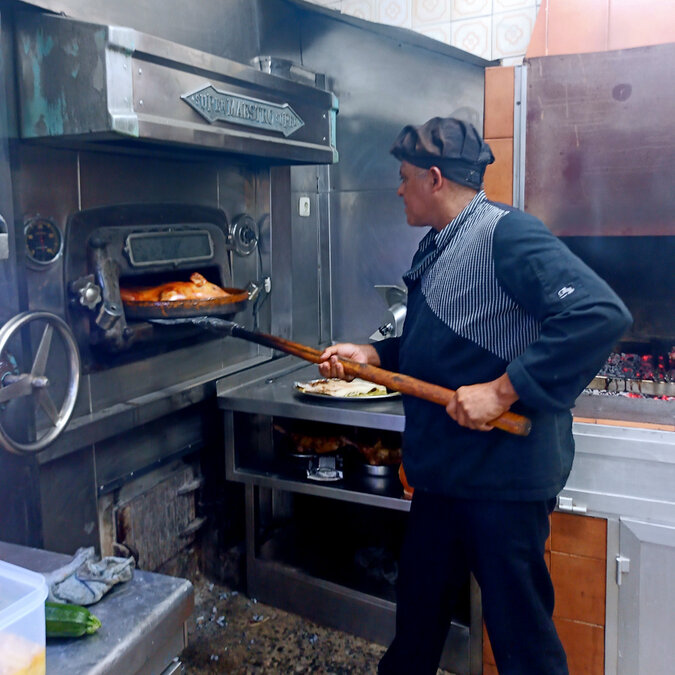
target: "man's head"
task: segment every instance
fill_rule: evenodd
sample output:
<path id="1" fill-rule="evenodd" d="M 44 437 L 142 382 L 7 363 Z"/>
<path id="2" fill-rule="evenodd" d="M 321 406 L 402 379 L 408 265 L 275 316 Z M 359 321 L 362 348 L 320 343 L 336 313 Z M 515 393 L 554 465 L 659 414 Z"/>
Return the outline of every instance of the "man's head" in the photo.
<path id="1" fill-rule="evenodd" d="M 400 161 L 405 161 L 415 166 L 426 169 L 436 166 L 444 177 L 452 181 L 477 190 L 481 188 L 485 168 L 495 160 L 488 144 L 483 141 L 480 135 L 473 125 L 458 119 L 434 117 L 419 127 L 408 125 L 403 128 L 391 149 L 391 153 Z"/>
<path id="2" fill-rule="evenodd" d="M 430 226 L 440 230 L 457 215 L 481 187 L 486 166 L 494 161 L 490 147 L 485 143 L 472 125 L 453 118 L 441 118 L 435 117 L 419 127 L 407 126 L 401 131 L 391 150 L 392 154 L 401 161 L 400 175 L 401 181 L 397 194 L 404 199 L 407 221 L 411 226 Z"/>

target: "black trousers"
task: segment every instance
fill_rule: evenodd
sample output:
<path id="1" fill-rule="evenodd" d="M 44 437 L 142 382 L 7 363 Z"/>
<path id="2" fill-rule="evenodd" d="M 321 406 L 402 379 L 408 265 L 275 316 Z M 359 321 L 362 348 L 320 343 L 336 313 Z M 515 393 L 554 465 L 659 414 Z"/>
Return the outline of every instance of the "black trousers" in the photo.
<path id="1" fill-rule="evenodd" d="M 466 588 L 469 571 L 473 572 L 481 589 L 484 619 L 500 675 L 568 675 L 566 657 L 552 620 L 554 591 L 544 558 L 544 547 L 549 531 L 548 517 L 555 501 L 525 502 L 463 500 L 444 497 L 415 490 L 408 525 L 399 564 L 395 639 L 379 663 L 379 675 L 420 675 L 436 673 L 458 595 Z"/>

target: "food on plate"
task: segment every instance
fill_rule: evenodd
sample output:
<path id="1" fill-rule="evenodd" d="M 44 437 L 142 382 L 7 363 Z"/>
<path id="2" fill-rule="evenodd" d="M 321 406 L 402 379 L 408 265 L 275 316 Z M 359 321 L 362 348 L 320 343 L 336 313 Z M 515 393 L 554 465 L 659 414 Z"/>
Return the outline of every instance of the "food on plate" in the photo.
<path id="1" fill-rule="evenodd" d="M 129 287 L 120 287 L 121 299 L 125 302 L 149 302 L 168 301 L 191 300 L 195 299 L 202 300 L 207 300 L 226 297 L 231 295 L 218 286 L 210 282 L 198 272 L 194 272 L 190 277 L 190 281 L 180 281 L 168 282 L 151 288 Z"/>
<path id="2" fill-rule="evenodd" d="M 349 382 L 336 378 L 325 378 L 303 383 L 296 383 L 295 386 L 301 392 L 342 398 L 349 397 L 360 397 L 383 396 L 388 394 L 386 387 L 357 378 Z"/>

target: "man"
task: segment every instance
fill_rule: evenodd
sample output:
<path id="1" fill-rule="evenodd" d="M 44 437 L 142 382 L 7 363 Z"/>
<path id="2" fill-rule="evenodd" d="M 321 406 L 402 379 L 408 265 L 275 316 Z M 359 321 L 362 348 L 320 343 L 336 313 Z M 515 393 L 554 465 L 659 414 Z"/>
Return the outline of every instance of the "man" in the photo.
<path id="1" fill-rule="evenodd" d="M 408 225 L 431 228 L 422 240 L 404 279 L 408 288 L 407 313 L 402 336 L 370 345 L 337 344 L 325 350 L 319 367 L 323 376 L 345 376 L 337 356 L 377 365 L 457 390 L 445 411 L 438 405 L 405 395 L 404 464 L 408 480 L 415 489 L 400 562 L 397 595 L 396 637 L 378 666 L 381 674 L 436 672 L 456 601 L 472 571 L 481 587 L 484 618 L 499 672 L 503 675 L 556 675 L 568 672 L 566 658 L 552 620 L 554 592 L 543 555 L 550 514 L 570 472 L 574 450 L 570 409 L 631 321 L 629 312 L 611 289 L 536 218 L 510 207 L 490 202 L 481 188 L 485 167 L 495 160 L 489 147 L 472 126 L 454 118 L 433 118 L 420 127 L 405 126 L 390 152 L 401 162 L 399 196 L 403 197 Z M 528 437 L 515 436 L 493 428 L 490 422 L 509 408 L 531 418 L 533 426 Z"/>

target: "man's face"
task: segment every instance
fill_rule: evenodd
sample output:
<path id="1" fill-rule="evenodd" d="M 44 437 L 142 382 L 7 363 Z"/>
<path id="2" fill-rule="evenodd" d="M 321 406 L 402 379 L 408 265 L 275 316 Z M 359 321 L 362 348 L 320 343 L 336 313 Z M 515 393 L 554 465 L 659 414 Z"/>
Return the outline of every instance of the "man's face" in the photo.
<path id="1" fill-rule="evenodd" d="M 429 182 L 429 171 L 413 165 L 406 161 L 402 161 L 399 172 L 400 176 L 400 184 L 397 191 L 397 195 L 403 198 L 407 222 L 410 226 L 419 227 L 429 226 L 431 220 L 430 207 L 430 198 L 431 194 Z"/>

